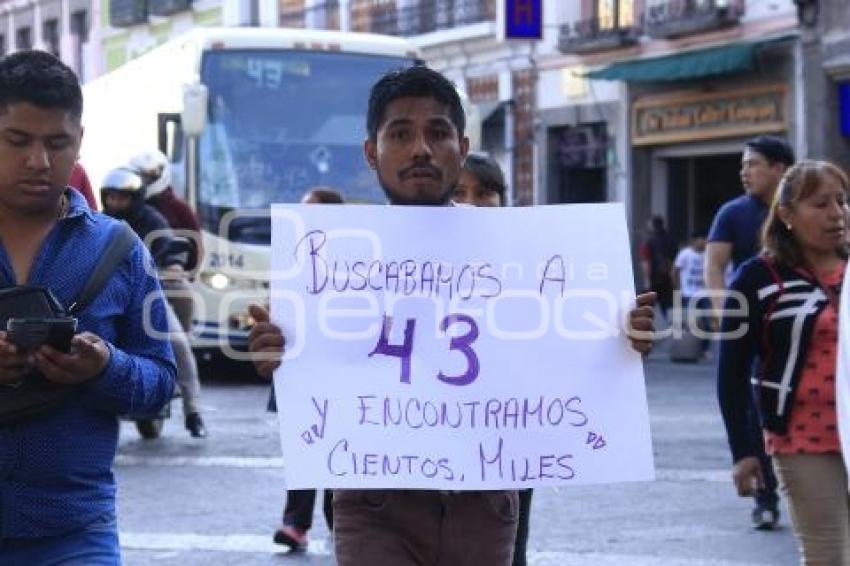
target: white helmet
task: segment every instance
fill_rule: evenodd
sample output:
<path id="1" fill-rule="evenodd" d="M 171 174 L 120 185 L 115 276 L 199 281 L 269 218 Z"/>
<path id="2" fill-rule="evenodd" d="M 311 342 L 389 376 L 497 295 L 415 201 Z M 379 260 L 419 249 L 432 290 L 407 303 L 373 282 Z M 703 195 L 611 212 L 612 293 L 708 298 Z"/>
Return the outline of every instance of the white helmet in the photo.
<path id="1" fill-rule="evenodd" d="M 137 154 L 129 160 L 127 167 L 140 175 L 146 184 L 146 189 L 145 198 L 149 199 L 160 193 L 170 186 L 171 182 L 171 176 L 169 160 L 166 155 L 157 150 L 150 150 Z"/>

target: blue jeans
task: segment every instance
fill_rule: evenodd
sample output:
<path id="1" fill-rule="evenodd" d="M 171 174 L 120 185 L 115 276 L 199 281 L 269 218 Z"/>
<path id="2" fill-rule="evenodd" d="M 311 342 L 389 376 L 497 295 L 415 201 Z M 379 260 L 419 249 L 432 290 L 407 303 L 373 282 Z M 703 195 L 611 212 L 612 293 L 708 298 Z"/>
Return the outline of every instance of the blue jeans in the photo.
<path id="1" fill-rule="evenodd" d="M 36 538 L 8 538 L 0 539 L 0 564 L 12 566 L 38 565 L 43 566 L 120 566 L 121 562 L 117 526 L 115 515 L 111 513 L 88 525 L 85 529 L 61 536 Z"/>

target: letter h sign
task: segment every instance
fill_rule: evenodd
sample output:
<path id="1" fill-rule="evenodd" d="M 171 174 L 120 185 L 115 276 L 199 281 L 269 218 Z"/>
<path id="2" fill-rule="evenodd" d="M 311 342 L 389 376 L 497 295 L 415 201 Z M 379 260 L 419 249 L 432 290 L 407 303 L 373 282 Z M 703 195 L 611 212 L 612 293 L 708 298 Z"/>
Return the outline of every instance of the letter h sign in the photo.
<path id="1" fill-rule="evenodd" d="M 542 39 L 543 31 L 542 0 L 504 0 L 505 4 L 505 38 L 510 39 Z"/>

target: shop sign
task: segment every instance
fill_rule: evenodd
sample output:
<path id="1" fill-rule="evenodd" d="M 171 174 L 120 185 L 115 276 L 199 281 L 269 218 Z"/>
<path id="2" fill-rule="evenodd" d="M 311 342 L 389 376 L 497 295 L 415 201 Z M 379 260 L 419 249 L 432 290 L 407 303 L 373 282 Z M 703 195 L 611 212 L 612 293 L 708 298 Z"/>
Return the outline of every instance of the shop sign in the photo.
<path id="1" fill-rule="evenodd" d="M 542 39 L 543 33 L 543 25 L 542 0 L 505 0 L 505 39 Z"/>
<path id="2" fill-rule="evenodd" d="M 681 92 L 673 94 L 640 98 L 634 103 L 632 111 L 632 144 L 637 145 L 661 144 L 714 139 L 783 131 L 787 129 L 787 103 L 786 88 L 782 83 L 720 92 Z"/>

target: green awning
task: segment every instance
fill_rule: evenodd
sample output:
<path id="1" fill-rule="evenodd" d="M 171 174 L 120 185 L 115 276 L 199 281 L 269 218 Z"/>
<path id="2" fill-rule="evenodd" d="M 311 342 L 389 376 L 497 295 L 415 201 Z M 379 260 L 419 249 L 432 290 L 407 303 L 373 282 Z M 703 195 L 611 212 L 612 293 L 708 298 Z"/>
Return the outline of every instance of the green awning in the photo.
<path id="1" fill-rule="evenodd" d="M 736 72 L 752 70 L 755 66 L 758 49 L 766 45 L 789 39 L 796 36 L 786 35 L 781 37 L 753 42 L 743 42 L 674 54 L 660 57 L 617 62 L 597 70 L 589 72 L 585 76 L 592 79 L 613 80 L 620 80 L 628 82 L 652 82 L 684 80 Z"/>

